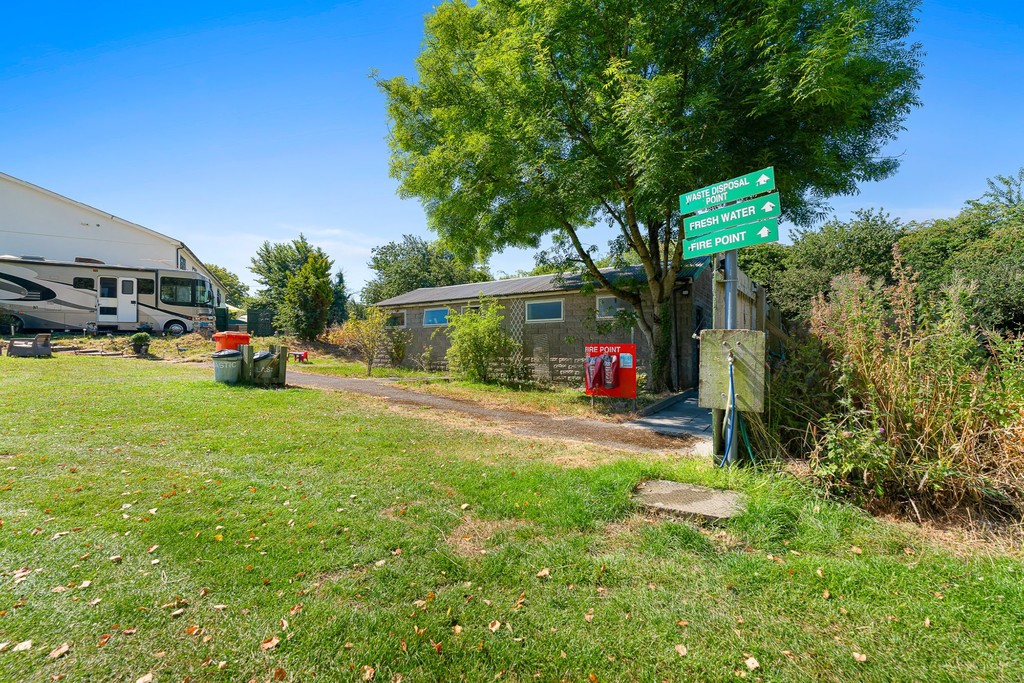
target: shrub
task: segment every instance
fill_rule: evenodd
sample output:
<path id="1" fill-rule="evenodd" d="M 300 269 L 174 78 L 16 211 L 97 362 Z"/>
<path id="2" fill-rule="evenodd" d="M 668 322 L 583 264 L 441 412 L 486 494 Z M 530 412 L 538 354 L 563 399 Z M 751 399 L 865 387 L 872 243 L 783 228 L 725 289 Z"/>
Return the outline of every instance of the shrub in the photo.
<path id="1" fill-rule="evenodd" d="M 397 328 L 391 328 L 387 334 L 387 340 L 385 347 L 389 361 L 392 367 L 397 367 L 401 365 L 405 357 L 408 346 L 412 339 L 412 335 L 409 330 Z"/>
<path id="2" fill-rule="evenodd" d="M 920 515 L 919 504 L 933 512 L 965 505 L 993 512 L 1024 512 L 1024 357 L 1021 340 L 980 333 L 969 321 L 971 286 L 956 282 L 933 301 L 918 301 L 916 278 L 902 263 L 897 252 L 893 287 L 878 286 L 859 273 L 835 278 L 830 299 L 816 298 L 811 316 L 812 332 L 829 354 L 838 403 L 821 421 L 811 458 L 812 467 L 833 488 L 853 493 L 864 499 L 908 504 Z"/>
<path id="3" fill-rule="evenodd" d="M 366 364 L 368 377 L 371 373 L 373 365 L 378 355 L 385 350 L 389 342 L 388 333 L 388 322 L 390 318 L 390 312 L 375 306 L 368 306 L 365 312 L 365 319 L 351 319 L 345 323 L 344 329 L 351 329 L 352 345 L 359 358 Z"/>
<path id="4" fill-rule="evenodd" d="M 497 375 L 509 381 L 521 381 L 528 373 L 521 358 L 521 349 L 502 327 L 504 307 L 489 299 L 481 299 L 479 308 L 466 310 L 460 314 L 453 310 L 449 312 L 448 325 L 445 331 L 451 341 L 446 356 L 451 371 L 456 374 L 472 381 L 489 382 Z"/>

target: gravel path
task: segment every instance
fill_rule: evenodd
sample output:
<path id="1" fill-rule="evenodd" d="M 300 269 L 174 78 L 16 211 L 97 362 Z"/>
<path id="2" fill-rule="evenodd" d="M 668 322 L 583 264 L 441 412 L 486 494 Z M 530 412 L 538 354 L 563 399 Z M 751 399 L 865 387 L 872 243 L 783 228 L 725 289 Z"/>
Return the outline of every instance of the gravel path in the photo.
<path id="1" fill-rule="evenodd" d="M 701 443 L 701 439 L 690 435 L 668 436 L 644 429 L 590 419 L 486 408 L 476 404 L 439 396 L 407 390 L 383 380 L 345 378 L 298 372 L 289 368 L 287 379 L 288 385 L 360 394 L 379 398 L 391 405 L 427 407 L 441 411 L 466 414 L 515 435 L 590 443 L 625 450 L 655 452 L 690 450 Z"/>

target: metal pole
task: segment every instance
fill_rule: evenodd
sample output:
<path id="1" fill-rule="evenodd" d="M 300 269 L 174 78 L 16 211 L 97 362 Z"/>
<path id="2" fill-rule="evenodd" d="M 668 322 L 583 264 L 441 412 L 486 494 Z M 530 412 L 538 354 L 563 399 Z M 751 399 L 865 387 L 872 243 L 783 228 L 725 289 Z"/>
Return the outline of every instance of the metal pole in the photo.
<path id="1" fill-rule="evenodd" d="M 725 329 L 730 330 L 737 329 L 738 285 L 738 250 L 729 250 L 725 255 Z M 734 419 L 737 409 L 733 407 L 726 417 L 727 430 L 732 431 L 732 439 L 728 439 L 729 443 L 729 450 L 724 456 L 726 464 L 734 464 L 738 457 L 738 434 L 735 433 L 737 428 Z"/>
<path id="2" fill-rule="evenodd" d="M 635 345 L 635 326 L 632 326 L 630 332 L 630 344 Z M 633 412 L 636 413 L 637 407 L 637 400 L 634 395 L 633 402 Z M 634 357 L 634 369 L 638 363 L 636 357 Z M 635 356 L 639 356 L 636 353 Z"/>

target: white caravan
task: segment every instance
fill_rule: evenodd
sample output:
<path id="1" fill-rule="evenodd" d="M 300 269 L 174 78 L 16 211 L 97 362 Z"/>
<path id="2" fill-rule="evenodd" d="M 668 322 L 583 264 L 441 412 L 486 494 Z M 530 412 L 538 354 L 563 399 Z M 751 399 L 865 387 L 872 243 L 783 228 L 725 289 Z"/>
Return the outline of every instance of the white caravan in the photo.
<path id="1" fill-rule="evenodd" d="M 11 324 L 14 332 L 25 330 L 99 330 L 122 331 L 148 330 L 178 335 L 195 330 L 197 326 L 212 326 L 214 319 L 212 288 L 209 279 L 197 272 L 109 265 L 98 262 L 71 262 L 0 255 L 0 321 Z"/>

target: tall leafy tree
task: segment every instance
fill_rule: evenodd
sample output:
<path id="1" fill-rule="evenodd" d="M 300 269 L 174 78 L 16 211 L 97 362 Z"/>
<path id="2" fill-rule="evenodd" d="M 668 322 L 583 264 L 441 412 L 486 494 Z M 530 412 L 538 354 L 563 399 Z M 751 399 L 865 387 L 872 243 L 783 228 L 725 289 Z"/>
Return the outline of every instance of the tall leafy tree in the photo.
<path id="1" fill-rule="evenodd" d="M 313 341 L 324 331 L 334 297 L 331 276 L 331 262 L 322 252 L 314 251 L 296 272 L 290 274 L 274 322 L 276 326 L 291 331 L 303 341 Z"/>
<path id="2" fill-rule="evenodd" d="M 328 325 L 342 324 L 349 318 L 349 301 L 350 297 L 346 285 L 343 270 L 339 269 L 336 274 L 332 285 L 333 295 L 333 301 L 329 312 L 327 321 Z"/>
<path id="3" fill-rule="evenodd" d="M 245 307 L 249 294 L 249 288 L 241 280 L 238 275 L 216 264 L 206 264 L 207 269 L 226 287 L 225 298 L 225 302 L 237 307 Z"/>
<path id="4" fill-rule="evenodd" d="M 399 77 L 380 81 L 391 121 L 392 175 L 400 180 L 400 194 L 423 200 L 430 226 L 465 254 L 488 253 L 509 246 L 537 248 L 543 235 L 558 232 L 595 281 L 634 306 L 640 328 L 661 359 L 669 298 L 682 263 L 678 194 L 772 163 L 788 218 L 802 224 L 822 213 L 827 196 L 855 193 L 858 183 L 891 176 L 899 162 L 881 154 L 882 145 L 895 138 L 908 111 L 918 103 L 919 47 L 906 42 L 915 22 L 916 0 L 614 0 L 598 3 L 584 0 L 455 0 L 443 3 L 428 18 L 415 81 Z M 598 271 L 585 230 L 599 222 L 609 222 L 644 265 L 646 292 L 613 284 Z M 667 385 L 667 365 L 660 362 L 650 376 L 654 389 Z"/>
<path id="5" fill-rule="evenodd" d="M 426 240 L 406 234 L 401 242 L 391 242 L 373 249 L 369 266 L 377 274 L 362 289 L 364 303 L 374 303 L 423 287 L 434 287 L 485 281 L 492 278 L 486 268 L 469 264 L 439 242 Z"/>
<path id="6" fill-rule="evenodd" d="M 251 260 L 250 270 L 256 275 L 256 280 L 263 287 L 255 293 L 257 300 L 264 305 L 268 305 L 276 310 L 281 304 L 290 277 L 298 271 L 313 254 L 328 258 L 321 248 L 311 245 L 302 233 L 298 238 L 286 243 L 272 243 L 266 240 L 259 248 L 256 254 Z"/>

